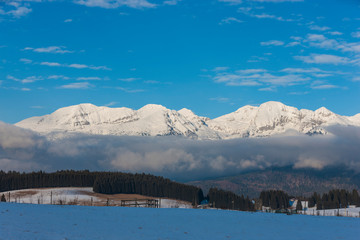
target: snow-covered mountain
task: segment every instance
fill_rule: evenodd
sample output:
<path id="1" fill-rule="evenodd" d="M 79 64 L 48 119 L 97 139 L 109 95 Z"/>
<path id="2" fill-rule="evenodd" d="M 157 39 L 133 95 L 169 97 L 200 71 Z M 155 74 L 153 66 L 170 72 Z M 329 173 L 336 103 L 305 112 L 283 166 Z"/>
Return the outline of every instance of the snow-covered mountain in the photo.
<path id="1" fill-rule="evenodd" d="M 91 104 L 81 104 L 59 109 L 51 114 L 39 117 L 28 118 L 14 125 L 32 130 L 44 135 L 53 136 L 64 136 L 64 133 L 78 133 L 109 135 L 150 136 L 167 136 L 171 135 L 182 136 L 198 139 L 223 139 L 249 137 L 262 137 L 288 133 L 313 134 L 326 134 L 324 127 L 338 124 L 343 125 L 360 126 L 360 114 L 350 117 L 337 115 L 323 107 L 315 111 L 303 109 L 299 110 L 293 107 L 287 106 L 279 102 L 266 102 L 258 107 L 252 106 L 245 106 L 232 113 L 213 119 L 197 116 L 191 110 L 183 109 L 177 111 L 168 109 L 160 105 L 149 104 L 139 109 L 99 107 Z"/>

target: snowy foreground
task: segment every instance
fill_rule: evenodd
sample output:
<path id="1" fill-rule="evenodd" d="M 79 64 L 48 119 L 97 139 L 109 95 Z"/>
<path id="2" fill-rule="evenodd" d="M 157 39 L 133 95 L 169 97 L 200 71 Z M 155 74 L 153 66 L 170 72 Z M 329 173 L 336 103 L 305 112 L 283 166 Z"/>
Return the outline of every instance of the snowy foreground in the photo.
<path id="1" fill-rule="evenodd" d="M 360 233 L 360 218 L 331 217 L 275 214 L 269 213 L 255 213 L 219 210 L 181 209 L 164 209 L 115 207 L 71 206 L 5 203 L 0 203 L 0 239 L 114 239 L 247 239 L 332 239 L 359 239 Z"/>

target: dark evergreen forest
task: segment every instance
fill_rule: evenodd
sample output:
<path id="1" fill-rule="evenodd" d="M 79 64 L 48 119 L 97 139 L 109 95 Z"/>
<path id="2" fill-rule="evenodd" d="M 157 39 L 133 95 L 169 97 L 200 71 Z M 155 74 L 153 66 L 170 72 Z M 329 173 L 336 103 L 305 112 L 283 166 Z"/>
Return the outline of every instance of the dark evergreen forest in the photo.
<path id="1" fill-rule="evenodd" d="M 130 194 L 137 194 L 155 197 L 164 197 L 191 202 L 196 206 L 205 198 L 201 189 L 194 186 L 175 182 L 165 178 L 148 174 L 137 174 L 114 172 L 95 172 L 66 170 L 68 171 L 59 171 L 52 173 L 38 172 L 22 173 L 11 171 L 6 173 L 0 170 L 0 192 L 22 189 L 33 188 L 58 187 L 93 187 L 94 192 L 106 194 L 115 194 L 119 193 Z M 220 200 L 230 196 L 236 201 L 236 210 L 247 210 L 251 209 L 249 200 L 229 192 L 219 191 L 212 191 L 211 199 L 217 202 L 223 208 L 234 209 L 231 204 L 226 205 Z"/>
<path id="2" fill-rule="evenodd" d="M 93 187 L 94 192 L 106 194 L 137 194 L 154 197 L 164 197 L 191 202 L 195 205 L 200 204 L 205 198 L 212 205 L 217 208 L 250 211 L 255 211 L 254 202 L 247 197 L 237 195 L 230 191 L 226 191 L 215 188 L 210 189 L 207 196 L 204 196 L 201 188 L 190 185 L 175 182 L 165 178 L 148 174 L 136 174 L 116 172 L 91 172 L 87 170 L 80 171 L 68 170 L 65 170 L 52 173 L 40 172 L 22 173 L 13 171 L 5 172 L 0 170 L 0 192 L 22 189 L 35 188 L 58 187 Z M 354 205 L 360 207 L 360 199 L 359 194 L 355 188 L 352 192 L 342 189 L 335 189 L 321 195 L 315 192 L 311 197 L 307 198 L 298 197 L 298 199 L 309 201 L 309 207 L 313 207 L 316 205 L 318 210 L 327 209 L 334 209 Z M 262 204 L 262 206 L 269 207 L 274 210 L 285 209 L 289 207 L 289 201 L 291 197 L 285 192 L 280 190 L 269 190 L 267 191 L 262 191 L 258 199 Z"/>

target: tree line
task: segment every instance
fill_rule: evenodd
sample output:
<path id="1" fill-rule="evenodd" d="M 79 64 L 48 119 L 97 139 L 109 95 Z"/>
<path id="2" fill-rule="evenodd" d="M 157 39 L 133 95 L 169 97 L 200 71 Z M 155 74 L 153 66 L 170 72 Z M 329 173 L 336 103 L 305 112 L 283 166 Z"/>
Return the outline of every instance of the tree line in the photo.
<path id="1" fill-rule="evenodd" d="M 219 189 L 215 188 L 211 188 L 208 193 L 207 198 L 209 202 L 212 206 L 216 208 L 227 209 L 237 210 L 248 211 L 254 211 L 255 209 L 254 203 L 247 197 L 237 195 L 232 192 Z"/>
<path id="2" fill-rule="evenodd" d="M 315 207 L 316 205 L 317 210 L 329 209 L 333 209 L 346 207 L 349 205 L 355 205 L 360 208 L 360 199 L 358 191 L 354 189 L 350 192 L 346 190 L 342 189 L 333 189 L 335 190 L 331 190 L 327 193 L 321 194 L 323 195 L 318 194 L 315 192 L 312 196 L 305 200 L 308 200 L 308 207 Z"/>
<path id="3" fill-rule="evenodd" d="M 93 187 L 93 191 L 98 193 L 111 194 L 121 193 L 130 194 L 137 194 L 155 197 L 164 197 L 187 201 L 193 203 L 193 205 L 198 205 L 204 198 L 202 190 L 199 188 L 194 186 L 178 183 L 165 178 L 148 174 L 140 174 L 122 173 L 116 172 L 118 173 L 99 173 L 96 178 Z"/>
<path id="4" fill-rule="evenodd" d="M 290 198 L 288 194 L 283 191 L 279 190 L 271 190 L 267 191 L 262 191 L 259 198 L 262 204 L 262 206 L 267 207 L 269 207 L 274 210 L 284 209 L 288 208 L 290 203 L 289 202 Z"/>
<path id="5" fill-rule="evenodd" d="M 148 174 L 136 174 L 116 172 L 91 172 L 87 170 L 82 171 L 66 170 L 52 173 L 48 173 L 41 171 L 37 172 L 23 173 L 12 171 L 8 172 L 0 171 L 0 192 L 22 189 L 34 188 L 57 187 L 93 187 L 94 192 L 106 194 L 115 194 L 119 193 L 128 194 L 137 194 L 155 197 L 164 197 L 191 202 L 195 205 L 199 204 L 205 199 L 212 203 L 215 203 L 215 207 L 224 209 L 247 210 L 254 210 L 254 204 L 246 197 L 237 195 L 228 191 L 219 190 L 215 188 L 211 189 L 206 197 L 201 188 L 190 185 L 175 182 L 165 178 Z"/>

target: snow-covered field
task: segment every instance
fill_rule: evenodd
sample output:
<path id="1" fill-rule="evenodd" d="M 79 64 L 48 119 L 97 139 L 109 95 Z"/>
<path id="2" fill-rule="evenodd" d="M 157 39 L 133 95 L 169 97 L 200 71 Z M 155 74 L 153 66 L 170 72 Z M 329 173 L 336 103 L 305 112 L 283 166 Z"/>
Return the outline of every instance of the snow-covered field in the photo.
<path id="1" fill-rule="evenodd" d="M 222 210 L 176 209 L 172 208 L 166 209 L 141 208 L 112 207 L 48 205 L 5 203 L 0 203 L 0 239 L 60 239 L 154 239 L 244 239 L 248 240 L 255 239 L 290 239 L 294 240 L 303 239 L 337 239 L 358 240 L 360 235 L 360 218 L 326 217 L 318 216 L 290 215 L 266 213 L 254 213 Z"/>
<path id="2" fill-rule="evenodd" d="M 54 188 L 32 189 L 27 189 L 17 190 L 5 192 L 0 192 L 0 197 L 3 193 L 8 203 L 9 201 L 9 192 L 10 194 L 10 202 L 19 203 L 44 204 L 71 205 L 90 205 L 103 206 L 107 205 L 114 206 L 120 206 L 121 200 L 136 199 L 140 200 L 149 197 L 133 194 L 115 194 L 111 195 L 94 193 L 91 187 L 84 188 L 76 187 L 66 187 L 62 188 Z M 191 203 L 172 199 L 161 198 L 163 199 L 159 199 L 161 208 L 192 208 Z"/>

